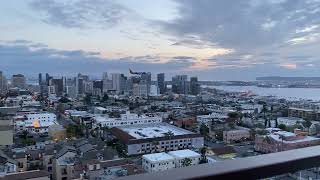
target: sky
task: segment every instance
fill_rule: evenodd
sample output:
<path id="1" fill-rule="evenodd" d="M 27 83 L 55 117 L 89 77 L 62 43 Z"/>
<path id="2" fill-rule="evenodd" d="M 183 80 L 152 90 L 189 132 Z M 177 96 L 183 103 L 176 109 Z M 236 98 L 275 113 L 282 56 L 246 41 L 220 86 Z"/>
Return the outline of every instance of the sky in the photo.
<path id="1" fill-rule="evenodd" d="M 186 74 L 190 76 L 198 76 L 200 80 L 253 80 L 258 76 L 320 76 L 319 70 L 320 64 L 319 58 L 320 52 L 320 0 L 186 0 L 67 0 L 11 0 L 9 1 L 0 1 L 0 70 L 8 75 L 19 73 L 36 77 L 39 72 L 71 76 L 79 72 L 98 77 L 102 76 L 102 72 L 120 72 L 128 75 L 128 68 L 137 71 L 146 71 L 154 74 L 162 72 L 166 73 L 167 79 L 176 74 Z"/>

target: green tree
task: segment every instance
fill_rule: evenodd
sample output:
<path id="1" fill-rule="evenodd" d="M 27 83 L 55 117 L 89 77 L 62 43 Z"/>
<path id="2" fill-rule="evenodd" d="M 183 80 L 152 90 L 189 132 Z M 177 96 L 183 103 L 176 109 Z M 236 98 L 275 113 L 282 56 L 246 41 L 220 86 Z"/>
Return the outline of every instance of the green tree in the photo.
<path id="1" fill-rule="evenodd" d="M 67 125 L 66 133 L 67 131 L 67 135 L 69 138 L 74 137 L 82 137 L 84 135 L 83 132 L 84 126 L 82 125 L 69 125 L 68 127 Z"/>
<path id="2" fill-rule="evenodd" d="M 68 98 L 64 96 L 65 97 L 61 97 L 58 102 L 61 103 L 67 103 L 71 102 Z"/>
<path id="3" fill-rule="evenodd" d="M 59 113 L 64 113 L 65 110 L 64 105 L 63 103 L 59 102 L 57 106 L 56 111 Z"/>
<path id="4" fill-rule="evenodd" d="M 191 165 L 192 163 L 192 159 L 188 158 L 184 158 L 181 163 L 183 167 L 186 167 Z"/>
<path id="5" fill-rule="evenodd" d="M 200 134 L 206 137 L 207 137 L 209 133 L 209 129 L 206 125 L 202 123 L 200 127 Z"/>
<path id="6" fill-rule="evenodd" d="M 320 124 L 315 124 L 314 127 L 315 125 L 315 129 L 316 135 L 320 134 Z"/>
<path id="7" fill-rule="evenodd" d="M 86 94 L 86 95 L 83 100 L 83 102 L 87 105 L 91 105 L 92 103 L 92 95 L 90 94 Z"/>
<path id="8" fill-rule="evenodd" d="M 306 127 L 309 134 L 309 130 L 312 124 L 313 123 L 309 120 L 307 120 L 302 123 L 304 127 Z"/>
<path id="9" fill-rule="evenodd" d="M 105 93 L 100 101 L 102 102 L 106 102 L 110 99 L 109 98 L 108 94 Z"/>
<path id="10" fill-rule="evenodd" d="M 201 158 L 199 163 L 201 164 L 206 163 L 207 163 L 208 159 L 207 161 L 206 153 L 207 149 L 208 148 L 205 147 L 201 148 L 200 152 L 201 154 Z"/>
<path id="11" fill-rule="evenodd" d="M 279 128 L 283 130 L 286 130 L 287 128 L 285 124 L 282 124 L 278 125 L 278 129 Z"/>
<path id="12" fill-rule="evenodd" d="M 228 112 L 228 117 L 234 119 L 236 119 L 240 118 L 240 114 L 237 112 L 230 112 L 229 114 Z"/>

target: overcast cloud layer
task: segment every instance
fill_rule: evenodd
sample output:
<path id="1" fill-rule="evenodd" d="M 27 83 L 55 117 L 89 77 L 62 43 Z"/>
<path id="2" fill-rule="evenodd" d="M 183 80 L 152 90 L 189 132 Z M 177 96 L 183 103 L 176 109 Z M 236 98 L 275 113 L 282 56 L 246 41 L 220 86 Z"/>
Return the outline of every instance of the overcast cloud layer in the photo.
<path id="1" fill-rule="evenodd" d="M 29 0 L 23 3 L 18 1 L 0 3 L 0 33 L 4 35 L 0 40 L 0 69 L 10 74 L 19 72 L 32 75 L 41 72 L 49 72 L 55 74 L 74 74 L 81 72 L 94 75 L 98 75 L 105 71 L 122 72 L 126 73 L 128 68 L 156 72 L 164 72 L 170 75 L 182 73 L 198 76 L 202 79 L 211 80 L 251 80 L 258 76 L 278 75 L 285 76 L 319 76 L 320 63 L 319 59 L 320 17 L 320 0 L 196 0 L 163 0 L 161 5 L 152 5 L 145 0 L 141 0 L 136 3 L 132 3 L 128 0 L 113 1 L 109 0 Z M 168 9 L 172 10 L 173 14 L 168 14 Z"/>

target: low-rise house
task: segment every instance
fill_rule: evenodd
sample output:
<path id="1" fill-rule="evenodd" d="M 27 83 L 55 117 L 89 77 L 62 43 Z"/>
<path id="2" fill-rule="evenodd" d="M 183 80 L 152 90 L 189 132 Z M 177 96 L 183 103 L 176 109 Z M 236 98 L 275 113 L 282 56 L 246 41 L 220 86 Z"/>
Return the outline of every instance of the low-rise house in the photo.
<path id="1" fill-rule="evenodd" d="M 7 156 L 1 152 L 0 155 L 0 177 L 6 176 L 7 174 L 11 173 L 16 172 L 16 161 L 15 161 Z"/>
<path id="2" fill-rule="evenodd" d="M 208 126 L 209 126 L 213 123 L 221 123 L 225 122 L 228 117 L 226 114 L 222 113 L 212 113 L 208 115 L 203 115 L 197 116 L 197 122 L 200 124 L 204 124 Z"/>
<path id="3" fill-rule="evenodd" d="M 223 141 L 226 143 L 230 143 L 244 141 L 248 140 L 251 137 L 250 130 L 246 129 L 237 129 L 235 130 L 223 131 Z"/>
<path id="4" fill-rule="evenodd" d="M 142 158 L 142 165 L 145 171 L 150 172 L 155 172 L 162 171 L 170 169 L 175 168 L 175 158 L 172 156 L 166 153 L 162 152 L 163 153 L 158 153 L 143 155 Z"/>
<path id="5" fill-rule="evenodd" d="M 8 174 L 4 177 L 0 179 L 4 180 L 37 180 L 51 180 L 49 172 L 48 172 L 44 170 L 35 170 L 33 171 L 17 172 Z"/>
<path id="6" fill-rule="evenodd" d="M 84 167 L 84 177 L 88 179 L 100 180 L 109 179 L 113 179 L 119 177 L 132 175 L 137 174 L 144 172 L 143 170 L 132 162 L 128 160 L 124 159 L 120 159 L 118 160 L 110 160 L 106 161 L 92 160 L 83 163 Z"/>
<path id="7" fill-rule="evenodd" d="M 175 158 L 175 167 L 178 168 L 187 166 L 191 165 L 195 165 L 199 164 L 200 160 L 201 160 L 201 156 L 200 154 L 195 152 L 188 149 L 186 149 L 184 150 L 171 151 L 167 153 Z M 189 164 L 185 164 L 184 160 L 188 159 L 191 161 L 187 163 Z"/>
<path id="8" fill-rule="evenodd" d="M 277 130 L 273 130 L 270 134 L 264 135 L 257 135 L 255 139 L 255 145 L 254 147 L 256 151 L 259 151 L 265 153 L 270 153 L 289 150 L 317 145 L 319 145 L 320 143 L 320 138 L 319 138 L 308 136 L 301 135 L 285 131 Z"/>
<path id="9" fill-rule="evenodd" d="M 145 171 L 150 172 L 154 172 L 163 171 L 174 168 L 178 168 L 188 166 L 195 165 L 199 164 L 201 158 L 200 154 L 190 150 L 179 150 L 177 151 L 172 151 L 165 153 L 161 153 L 147 154 L 142 156 L 142 165 Z"/>
<path id="10" fill-rule="evenodd" d="M 75 147 L 65 146 L 55 155 L 55 159 L 53 162 L 53 177 L 54 179 L 69 180 L 75 178 L 75 174 L 74 170 L 76 162 L 76 158 L 77 154 Z"/>

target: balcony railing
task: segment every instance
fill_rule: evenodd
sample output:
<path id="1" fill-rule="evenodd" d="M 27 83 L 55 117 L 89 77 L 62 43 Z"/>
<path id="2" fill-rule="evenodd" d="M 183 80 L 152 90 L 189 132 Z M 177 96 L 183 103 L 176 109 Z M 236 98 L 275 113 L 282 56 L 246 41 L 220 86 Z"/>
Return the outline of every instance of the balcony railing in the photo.
<path id="1" fill-rule="evenodd" d="M 227 160 L 215 163 L 216 164 L 202 164 L 195 166 L 173 169 L 166 171 L 129 176 L 120 178 L 123 180 L 140 180 L 142 179 L 163 180 L 198 179 L 261 179 L 289 173 L 293 173 L 302 170 L 309 169 L 315 167 L 320 167 L 320 146 L 313 146 L 315 147 L 310 147 L 274 153 L 232 160 Z"/>

